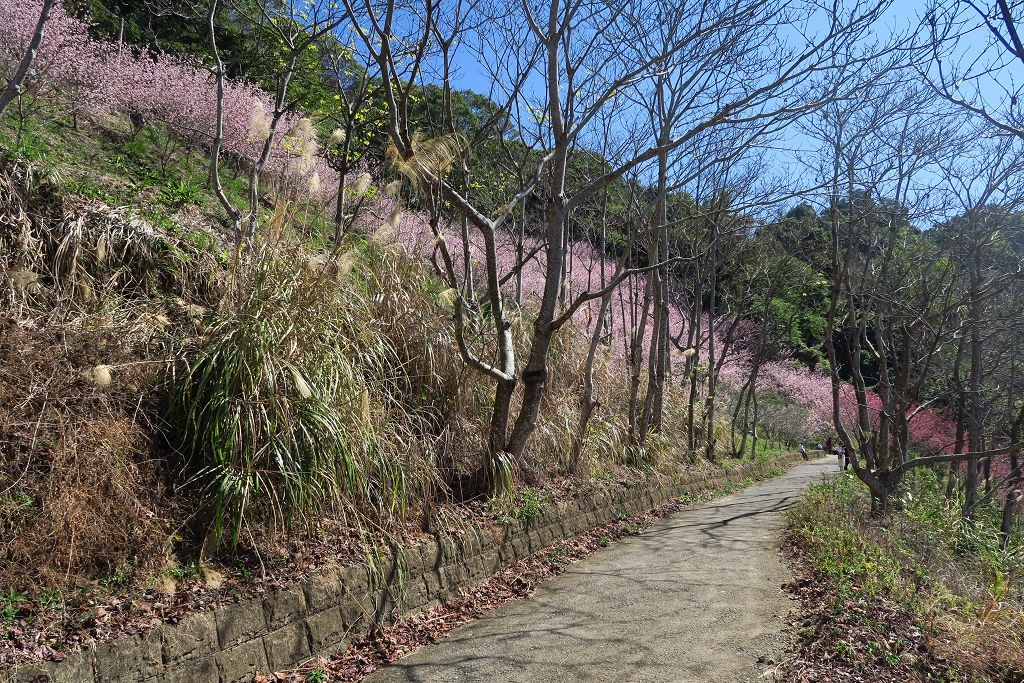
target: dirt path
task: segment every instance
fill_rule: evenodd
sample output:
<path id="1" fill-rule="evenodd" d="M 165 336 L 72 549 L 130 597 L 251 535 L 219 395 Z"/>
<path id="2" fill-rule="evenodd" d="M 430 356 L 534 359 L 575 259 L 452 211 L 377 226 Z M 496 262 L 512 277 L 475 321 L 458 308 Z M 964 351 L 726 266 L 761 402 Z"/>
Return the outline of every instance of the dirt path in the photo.
<path id="1" fill-rule="evenodd" d="M 573 566 L 543 586 L 530 599 L 512 603 L 454 632 L 448 639 L 418 651 L 369 678 L 374 683 L 405 681 L 539 682 L 572 681 L 624 681 L 724 683 L 756 681 L 784 651 L 783 620 L 792 605 L 780 587 L 789 577 L 778 555 L 781 512 L 810 484 L 836 468 L 830 458 L 800 465 L 782 477 L 668 518 L 649 530 Z"/>

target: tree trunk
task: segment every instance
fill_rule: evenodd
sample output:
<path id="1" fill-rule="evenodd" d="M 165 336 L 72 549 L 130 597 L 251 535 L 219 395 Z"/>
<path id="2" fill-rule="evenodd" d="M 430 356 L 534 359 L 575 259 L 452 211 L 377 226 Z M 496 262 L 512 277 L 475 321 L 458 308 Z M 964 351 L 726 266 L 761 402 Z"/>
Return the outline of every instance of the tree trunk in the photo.
<path id="1" fill-rule="evenodd" d="M 342 164 L 338 172 L 338 194 L 336 202 L 334 221 L 335 230 L 334 241 L 336 247 L 339 245 L 344 234 L 345 222 L 344 218 L 345 212 L 345 196 L 347 177 L 347 164 Z"/>
<path id="2" fill-rule="evenodd" d="M 642 369 L 644 337 L 646 330 L 651 298 L 651 282 L 648 278 L 645 286 L 641 305 L 640 318 L 633 333 L 630 360 L 630 388 L 628 412 L 628 422 L 629 426 L 628 443 L 630 448 L 634 448 L 643 444 L 645 438 L 638 414 L 639 410 L 639 391 Z"/>
<path id="3" fill-rule="evenodd" d="M 505 472 L 506 468 L 510 467 L 515 463 L 510 463 L 505 460 L 505 455 L 508 449 L 507 441 L 511 402 L 516 386 L 516 381 L 505 381 L 499 380 L 496 384 L 494 399 L 488 434 L 488 484 L 493 492 L 503 492 L 511 483 L 511 476 L 515 473 Z"/>
<path id="4" fill-rule="evenodd" d="M 45 32 L 45 28 L 56 0 L 44 0 L 36 26 L 29 44 L 16 71 L 0 95 L 0 116 L 14 99 L 20 96 L 22 91 L 21 86 L 30 72 Z"/>
<path id="5" fill-rule="evenodd" d="M 716 387 L 714 367 L 715 361 L 715 326 L 717 282 L 717 259 L 718 255 L 717 234 L 717 221 L 712 219 L 712 232 L 710 253 L 709 276 L 708 342 L 708 361 L 709 365 L 707 394 L 705 402 L 706 436 L 706 458 L 713 463 L 715 459 L 715 417 L 716 399 L 715 395 Z"/>
<path id="6" fill-rule="evenodd" d="M 981 337 L 982 317 L 981 286 L 982 270 L 980 246 L 976 246 L 973 254 L 971 280 L 969 296 L 970 334 L 971 338 L 970 351 L 970 401 L 967 427 L 969 448 L 971 452 L 979 453 L 983 451 L 982 434 L 982 389 L 981 385 L 982 369 L 982 344 Z M 978 502 L 979 464 L 977 457 L 972 457 L 967 461 L 966 498 L 963 514 L 965 518 L 970 518 Z"/>
<path id="7" fill-rule="evenodd" d="M 1011 540 L 1016 512 L 1019 507 L 1024 503 L 1024 471 L 1020 458 L 1020 450 L 1015 445 L 1008 454 L 1010 469 L 1007 497 L 1004 503 L 1000 531 L 1000 546 L 1005 551 L 1009 546 Z M 1011 427 L 1010 438 L 1011 443 L 1017 444 L 1020 436 L 1021 425 L 1024 420 L 1024 407 Z"/>

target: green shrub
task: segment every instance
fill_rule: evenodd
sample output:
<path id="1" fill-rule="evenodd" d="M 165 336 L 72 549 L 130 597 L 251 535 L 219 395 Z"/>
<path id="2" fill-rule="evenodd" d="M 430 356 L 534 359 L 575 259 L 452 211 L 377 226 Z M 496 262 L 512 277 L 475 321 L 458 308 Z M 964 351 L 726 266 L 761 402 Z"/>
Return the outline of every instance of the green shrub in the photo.
<path id="1" fill-rule="evenodd" d="M 813 487 L 789 513 L 789 525 L 800 533 L 804 540 L 804 547 L 813 565 L 826 576 L 830 584 L 838 591 L 834 598 L 839 603 L 862 594 L 875 597 L 885 595 L 908 605 L 914 602 L 915 592 L 913 586 L 905 580 L 902 564 L 883 548 L 864 536 L 858 526 L 856 517 L 860 495 L 857 487 L 861 485 L 851 477 L 839 477 L 835 481 Z"/>
<path id="2" fill-rule="evenodd" d="M 161 200 L 166 204 L 175 208 L 179 208 L 186 204 L 198 204 L 202 199 L 204 195 L 202 188 L 190 180 L 180 180 L 169 184 L 161 190 Z"/>
<path id="3" fill-rule="evenodd" d="M 289 526 L 331 506 L 355 502 L 384 517 L 404 512 L 410 493 L 409 477 L 416 478 L 412 491 L 426 488 L 433 471 L 429 463 L 411 461 L 418 456 L 406 435 L 413 430 L 395 394 L 403 383 L 403 361 L 387 335 L 377 334 L 370 327 L 377 319 L 359 285 L 333 268 L 270 252 L 252 257 L 238 280 L 237 288 L 208 331 L 200 348 L 186 352 L 169 385 L 167 439 L 181 451 L 189 483 L 195 486 L 217 541 L 236 544 L 242 527 L 251 520 L 270 516 L 275 525 Z"/>

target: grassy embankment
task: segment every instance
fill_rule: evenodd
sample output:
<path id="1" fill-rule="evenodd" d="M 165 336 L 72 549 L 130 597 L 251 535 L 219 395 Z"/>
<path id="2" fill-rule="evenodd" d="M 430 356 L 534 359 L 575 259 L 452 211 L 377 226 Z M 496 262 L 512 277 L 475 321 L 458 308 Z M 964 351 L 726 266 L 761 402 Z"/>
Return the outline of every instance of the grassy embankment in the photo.
<path id="1" fill-rule="evenodd" d="M 959 501 L 946 499 L 944 476 L 928 470 L 914 471 L 908 478 L 898 509 L 886 520 L 871 517 L 867 490 L 850 472 L 812 489 L 788 515 L 790 548 L 801 571 L 793 589 L 803 602 L 803 633 L 796 659 L 787 665 L 788 680 L 949 681 L 1007 683 L 1024 681 L 1024 544 L 1019 533 L 1009 548 L 1000 548 L 998 504 L 982 505 L 970 524 L 963 521 Z"/>
<path id="2" fill-rule="evenodd" d="M 0 123 L 0 258 L 0 296 L 11 312 L 0 325 L 0 617 L 15 639 L 31 632 L 103 634 L 139 618 L 137 605 L 160 602 L 174 609 L 210 599 L 210 588 L 256 580 L 281 582 L 321 565 L 359 559 L 373 539 L 414 537 L 424 530 L 455 530 L 469 516 L 516 517 L 556 496 L 584 496 L 591 488 L 673 475 L 687 468 L 713 466 L 678 447 L 684 440 L 670 428 L 638 458 L 624 449 L 626 370 L 618 358 L 601 353 L 595 375 L 602 409 L 592 422 L 580 471 L 567 471 L 585 352 L 582 336 L 569 331 L 557 339 L 542 419 L 529 454 L 530 467 L 508 499 L 458 503 L 454 486 L 478 467 L 492 386 L 460 362 L 451 327 L 451 297 L 426 264 L 368 236 L 352 235 L 335 250 L 328 214 L 314 204 L 279 195 L 260 210 L 275 239 L 244 267 L 232 267 L 223 212 L 206 187 L 207 157 L 150 126 L 134 134 L 123 119 L 79 120 L 77 130 L 60 114 L 39 110 L 20 128 L 12 116 Z M 666 399 L 667 424 L 682 425 L 686 397 L 674 389 Z M 226 173 L 227 192 L 238 203 L 246 196 L 244 174 Z M 515 338 L 525 347 L 530 327 L 524 310 Z M 783 453 L 782 446 L 761 451 L 759 460 Z M 197 551 L 203 546 L 217 549 L 200 564 Z"/>

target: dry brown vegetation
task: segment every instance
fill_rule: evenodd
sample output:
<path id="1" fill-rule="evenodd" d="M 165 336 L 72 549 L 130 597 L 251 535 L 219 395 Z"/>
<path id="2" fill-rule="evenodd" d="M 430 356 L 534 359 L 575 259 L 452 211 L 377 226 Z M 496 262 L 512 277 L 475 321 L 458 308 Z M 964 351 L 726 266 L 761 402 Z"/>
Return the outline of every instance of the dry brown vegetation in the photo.
<path id="1" fill-rule="evenodd" d="M 187 306 L 199 307 L 212 290 L 208 281 L 193 279 L 210 274 L 187 263 L 201 254 L 135 223 L 131 217 L 98 204 L 61 195 L 53 183 L 30 166 L 4 159 L 0 176 L 0 297 L 9 308 L 0 326 L 0 584 L 26 592 L 44 586 L 62 586 L 133 569 L 152 570 L 166 558 L 176 504 L 165 465 L 153 442 L 155 406 L 152 390 L 162 372 L 171 328 L 187 319 Z M 170 310 L 164 299 L 178 301 Z"/>
<path id="2" fill-rule="evenodd" d="M 147 421 L 152 407 L 139 405 L 153 383 L 154 370 L 144 366 L 114 367 L 109 386 L 93 386 L 82 376 L 94 366 L 111 362 L 112 356 L 129 363 L 139 355 L 115 328 L 24 330 L 17 320 L 7 319 L 0 334 L 0 401 L 5 406 L 0 415 L 0 478 L 5 494 L 0 502 L 0 583 L 21 588 L 61 585 L 84 576 L 103 577 L 132 566 L 152 570 L 165 558 L 171 525 L 167 517 L 174 498 L 161 473 L 162 463 L 153 451 Z"/>
<path id="3" fill-rule="evenodd" d="M 160 583 L 165 570 L 189 563 L 207 534 L 209 519 L 176 428 L 167 423 L 166 386 L 217 340 L 220 329 L 234 330 L 246 316 L 241 293 L 254 291 L 253 281 L 233 290 L 214 229 L 207 229 L 202 248 L 138 218 L 134 213 L 62 192 L 57 181 L 31 165 L 6 158 L 0 161 L 0 297 L 11 306 L 0 322 L 0 554 L 0 585 L 31 597 L 54 587 L 66 591 L 115 579 L 118 586 Z M 451 302 L 426 265 L 390 247 L 356 241 L 346 250 L 317 255 L 295 234 L 266 249 L 261 261 L 272 276 L 256 302 L 264 308 L 280 298 L 295 317 L 290 324 L 338 339 L 339 357 L 347 365 L 337 395 L 350 454 L 362 474 L 341 498 L 325 499 L 320 508 L 286 519 L 269 489 L 254 498 L 235 556 L 243 574 L 310 541 L 350 524 L 396 535 L 448 526 L 470 513 L 450 506 L 482 492 L 476 473 L 489 414 L 490 388 L 460 362 L 451 327 Z M 582 477 L 569 477 L 569 459 L 588 340 L 569 327 L 554 338 L 549 389 L 529 461 L 518 485 L 546 489 L 552 495 L 591 486 L 595 480 L 637 479 L 689 465 L 667 449 L 671 433 L 651 446 L 643 462 L 627 461 L 624 450 L 627 373 L 618 358 L 599 354 L 595 370 L 602 408 L 594 420 L 583 453 Z M 288 340 L 282 360 L 293 363 L 321 361 L 325 351 L 300 333 L 309 349 Z M 294 375 L 286 375 L 277 396 L 295 402 Z M 665 405 L 670 416 L 686 404 L 680 398 Z M 526 312 L 512 322 L 525 331 Z M 516 334 L 526 351 L 528 334 Z"/>

